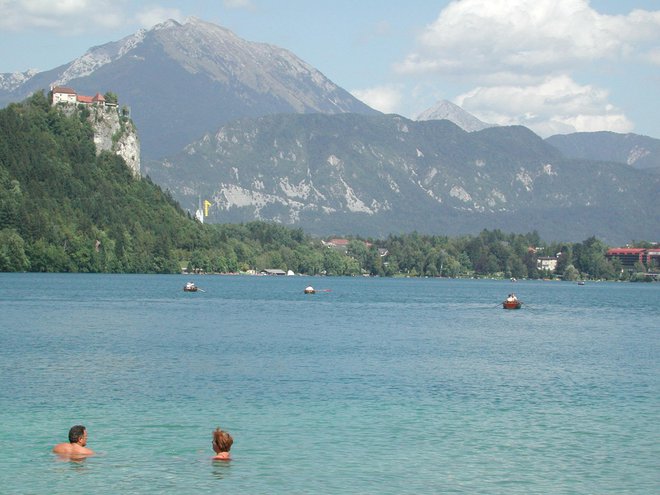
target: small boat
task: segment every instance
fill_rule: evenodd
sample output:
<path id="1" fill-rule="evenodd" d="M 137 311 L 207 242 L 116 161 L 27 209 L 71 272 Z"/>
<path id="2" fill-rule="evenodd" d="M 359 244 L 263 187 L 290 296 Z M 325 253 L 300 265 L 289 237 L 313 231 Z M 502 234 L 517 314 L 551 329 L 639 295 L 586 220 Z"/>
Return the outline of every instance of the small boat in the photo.
<path id="1" fill-rule="evenodd" d="M 183 290 L 186 292 L 196 292 L 198 291 L 198 287 L 192 282 L 188 282 L 184 285 Z"/>
<path id="2" fill-rule="evenodd" d="M 503 304 L 503 309 L 520 309 L 522 305 L 522 301 L 508 301 L 504 300 L 502 304 Z"/>
<path id="3" fill-rule="evenodd" d="M 578 280 L 577 285 L 585 285 L 585 282 L 583 281 L 579 281 Z"/>
<path id="4" fill-rule="evenodd" d="M 514 295 L 516 294 L 509 294 L 509 296 L 502 302 L 503 308 L 504 309 L 520 309 L 523 303 Z"/>
<path id="5" fill-rule="evenodd" d="M 304 294 L 315 294 L 316 292 L 316 290 L 311 286 L 307 286 L 304 290 Z"/>

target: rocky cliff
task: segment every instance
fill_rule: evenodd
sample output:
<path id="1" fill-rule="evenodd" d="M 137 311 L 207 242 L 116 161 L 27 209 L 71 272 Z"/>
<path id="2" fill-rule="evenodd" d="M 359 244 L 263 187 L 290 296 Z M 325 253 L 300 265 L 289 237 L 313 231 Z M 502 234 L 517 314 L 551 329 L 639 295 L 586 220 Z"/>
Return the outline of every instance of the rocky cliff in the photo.
<path id="1" fill-rule="evenodd" d="M 140 145 L 135 126 L 131 120 L 126 116 L 121 115 L 117 108 L 109 107 L 91 107 L 88 119 L 92 125 L 94 130 L 94 140 L 97 150 L 97 154 L 103 151 L 110 151 L 123 158 L 127 165 L 136 177 L 140 177 Z"/>
<path id="2" fill-rule="evenodd" d="M 97 155 L 104 151 L 109 151 L 123 158 L 126 164 L 136 178 L 141 178 L 140 144 L 135 125 L 127 115 L 122 115 L 120 110 L 116 107 L 110 106 L 86 106 L 82 111 L 80 106 L 74 105 L 59 104 L 59 109 L 70 116 L 76 112 L 83 112 L 93 129 Z"/>

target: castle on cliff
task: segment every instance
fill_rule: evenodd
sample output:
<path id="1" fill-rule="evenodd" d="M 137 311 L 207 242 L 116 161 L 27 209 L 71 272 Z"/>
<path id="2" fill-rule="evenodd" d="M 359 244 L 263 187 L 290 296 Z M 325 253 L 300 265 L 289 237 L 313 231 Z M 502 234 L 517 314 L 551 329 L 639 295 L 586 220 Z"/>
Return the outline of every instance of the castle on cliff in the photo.
<path id="1" fill-rule="evenodd" d="M 79 111 L 81 105 L 89 109 L 87 120 L 91 126 L 94 134 L 94 143 L 98 154 L 104 151 L 109 151 L 123 158 L 126 164 L 136 178 L 140 178 L 140 148 L 139 139 L 134 125 L 128 116 L 129 112 L 126 106 L 119 114 L 117 101 L 107 101 L 105 97 L 97 92 L 95 96 L 78 95 L 72 88 L 63 86 L 55 86 L 51 88 L 50 97 L 52 105 L 65 104 L 59 108 L 69 116 Z"/>
<path id="2" fill-rule="evenodd" d="M 87 105 L 109 107 L 117 107 L 117 103 L 106 101 L 104 96 L 97 92 L 95 96 L 89 96 L 77 94 L 75 90 L 69 87 L 63 86 L 56 86 L 51 89 L 51 102 L 54 106 L 59 103 L 66 103 Z"/>

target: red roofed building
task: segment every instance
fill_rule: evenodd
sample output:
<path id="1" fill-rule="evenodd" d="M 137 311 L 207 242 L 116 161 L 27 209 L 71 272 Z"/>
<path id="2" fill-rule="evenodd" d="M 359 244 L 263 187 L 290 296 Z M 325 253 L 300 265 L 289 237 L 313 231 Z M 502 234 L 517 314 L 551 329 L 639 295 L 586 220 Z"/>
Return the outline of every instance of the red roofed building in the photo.
<path id="1" fill-rule="evenodd" d="M 351 240 L 347 239 L 339 238 L 334 238 L 327 241 L 322 241 L 323 245 L 330 248 L 334 249 L 345 254 L 348 252 L 348 247 Z M 373 244 L 365 241 L 362 241 L 364 245 L 369 250 Z"/>
<path id="2" fill-rule="evenodd" d="M 327 241 L 321 241 L 325 246 L 329 248 L 334 249 L 337 251 L 345 254 L 347 251 L 349 241 L 348 239 L 334 238 Z"/>
<path id="3" fill-rule="evenodd" d="M 335 246 L 346 246 L 350 243 L 348 239 L 334 238 L 335 239 L 331 239 L 326 243 Z"/>
<path id="4" fill-rule="evenodd" d="M 654 266 L 656 271 L 660 266 L 660 247 L 656 245 L 655 247 L 646 249 L 646 260 L 645 260 L 647 268 Z"/>
<path id="5" fill-rule="evenodd" d="M 607 251 L 606 256 L 608 259 L 617 258 L 621 263 L 624 268 L 633 268 L 636 263 L 644 263 L 648 265 L 653 261 L 655 261 L 657 265 L 660 260 L 660 249 L 656 248 L 655 249 L 635 248 L 612 248 Z"/>
<path id="6" fill-rule="evenodd" d="M 52 104 L 55 105 L 59 103 L 64 103 L 105 106 L 118 106 L 114 104 L 110 105 L 106 103 L 104 96 L 97 92 L 95 96 L 78 95 L 76 91 L 69 87 L 61 86 L 52 87 L 51 94 L 52 92 Z"/>

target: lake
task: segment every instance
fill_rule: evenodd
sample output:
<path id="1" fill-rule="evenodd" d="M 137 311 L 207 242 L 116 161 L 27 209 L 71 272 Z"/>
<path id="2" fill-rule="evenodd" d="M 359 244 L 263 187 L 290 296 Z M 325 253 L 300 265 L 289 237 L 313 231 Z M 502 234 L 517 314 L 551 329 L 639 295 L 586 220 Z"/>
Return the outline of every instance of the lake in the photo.
<path id="1" fill-rule="evenodd" d="M 336 493 L 641 494 L 660 492 L 660 284 L 588 283 L 583 286 L 567 282 L 418 279 L 147 275 L 13 274 L 0 274 L 0 492 L 11 494 L 129 493 L 134 494 L 217 493 Z M 74 424 L 85 424 L 95 456 L 80 462 L 62 462 L 50 452 Z M 218 425 L 234 436 L 231 462 L 212 462 L 211 432 Z M 503 311 L 500 302 L 512 291 L 524 302 L 522 310 Z M 185 281 L 192 280 L 205 292 L 183 293 Z M 304 287 L 311 284 L 320 292 L 304 296 Z"/>

